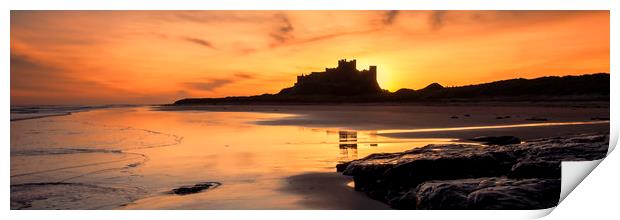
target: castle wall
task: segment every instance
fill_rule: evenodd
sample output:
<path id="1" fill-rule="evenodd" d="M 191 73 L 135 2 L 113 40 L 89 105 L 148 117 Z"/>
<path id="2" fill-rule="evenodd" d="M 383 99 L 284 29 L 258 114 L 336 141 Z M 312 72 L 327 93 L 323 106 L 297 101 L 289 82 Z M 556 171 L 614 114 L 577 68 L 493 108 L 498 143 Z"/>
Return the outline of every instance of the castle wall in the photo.
<path id="1" fill-rule="evenodd" d="M 345 60 L 338 60 L 338 68 L 325 68 L 325 72 L 312 72 L 311 74 L 298 76 L 294 88 L 294 92 L 298 94 L 347 94 L 351 95 L 356 94 L 366 94 L 380 92 L 381 90 L 376 79 L 376 66 L 370 66 L 368 70 L 364 70 L 360 71 L 356 69 L 356 60 L 347 61 Z"/>

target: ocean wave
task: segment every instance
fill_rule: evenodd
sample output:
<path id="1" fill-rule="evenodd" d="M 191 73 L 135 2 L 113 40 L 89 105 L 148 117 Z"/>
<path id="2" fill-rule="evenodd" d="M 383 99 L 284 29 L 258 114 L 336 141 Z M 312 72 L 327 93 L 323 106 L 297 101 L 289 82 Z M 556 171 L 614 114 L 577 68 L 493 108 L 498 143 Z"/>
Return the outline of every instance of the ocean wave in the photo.
<path id="1" fill-rule="evenodd" d="M 36 183 L 29 183 L 10 185 L 11 194 L 10 192 L 11 202 L 10 207 L 12 210 L 19 209 L 105 209 L 113 208 L 127 204 L 137 199 L 146 194 L 146 190 L 139 187 L 116 187 L 82 183 L 54 182 L 40 182 Z"/>
<path id="2" fill-rule="evenodd" d="M 138 105 L 94 105 L 90 106 L 70 105 L 38 105 L 32 106 L 29 105 L 25 106 L 10 106 L 10 121 L 15 121 L 44 118 L 46 117 L 63 116 L 70 115 L 74 113 L 88 111 L 98 109 L 114 108 L 123 107 L 134 107 Z"/>
<path id="3" fill-rule="evenodd" d="M 28 150 L 12 151 L 10 156 L 29 156 L 50 155 L 73 154 L 90 153 L 122 153 L 122 150 L 108 149 L 99 149 L 79 148 L 50 148 L 46 149 L 36 149 Z"/>

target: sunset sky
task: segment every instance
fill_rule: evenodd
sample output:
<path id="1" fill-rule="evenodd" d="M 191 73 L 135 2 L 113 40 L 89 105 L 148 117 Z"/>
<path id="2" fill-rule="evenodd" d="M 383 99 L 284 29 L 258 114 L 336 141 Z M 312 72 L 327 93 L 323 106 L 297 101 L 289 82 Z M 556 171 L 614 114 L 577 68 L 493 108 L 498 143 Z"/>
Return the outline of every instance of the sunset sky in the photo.
<path id="1" fill-rule="evenodd" d="M 11 104 L 61 104 L 170 103 L 183 97 L 217 97 L 276 93 L 282 88 L 293 86 L 297 75 L 336 66 L 338 58 L 357 59 L 359 69 L 366 69 L 370 65 L 377 65 L 379 82 L 382 88 L 394 91 L 400 88 L 419 89 L 435 81 L 445 86 L 465 85 L 519 77 L 530 78 L 549 75 L 571 75 L 609 71 L 610 20 L 608 11 L 11 11 Z"/>

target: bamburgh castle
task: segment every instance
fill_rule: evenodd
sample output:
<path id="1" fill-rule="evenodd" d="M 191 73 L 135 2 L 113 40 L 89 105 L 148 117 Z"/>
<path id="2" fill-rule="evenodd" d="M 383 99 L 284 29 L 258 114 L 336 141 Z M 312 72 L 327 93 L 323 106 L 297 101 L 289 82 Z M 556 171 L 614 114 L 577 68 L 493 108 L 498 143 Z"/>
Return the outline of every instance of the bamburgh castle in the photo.
<path id="1" fill-rule="evenodd" d="M 307 75 L 297 76 L 297 81 L 293 87 L 283 89 L 279 94 L 298 95 L 340 95 L 344 96 L 351 95 L 362 95 L 377 94 L 382 91 L 376 79 L 377 71 L 376 66 L 370 66 L 368 70 L 357 70 L 356 64 L 356 60 L 347 61 L 346 59 L 338 60 L 338 66 L 335 68 L 327 68 L 322 72 L 313 72 Z"/>

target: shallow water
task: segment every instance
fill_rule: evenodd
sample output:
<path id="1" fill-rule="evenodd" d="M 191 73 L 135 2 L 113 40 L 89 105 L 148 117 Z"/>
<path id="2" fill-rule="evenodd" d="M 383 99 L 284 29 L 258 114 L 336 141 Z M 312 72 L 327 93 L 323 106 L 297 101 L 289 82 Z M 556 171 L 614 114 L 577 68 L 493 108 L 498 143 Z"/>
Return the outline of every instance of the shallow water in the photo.
<path id="1" fill-rule="evenodd" d="M 306 208 L 295 203 L 299 196 L 281 190 L 287 177 L 308 172 L 334 172 L 336 163 L 362 157 L 377 152 L 395 152 L 430 143 L 448 143 L 452 139 L 395 139 L 378 136 L 375 131 L 350 131 L 333 128 L 308 128 L 293 126 L 265 126 L 254 124 L 258 121 L 290 116 L 286 114 L 248 113 L 238 112 L 174 112 L 152 111 L 148 107 L 103 109 L 59 117 L 53 117 L 11 122 L 11 208 L 67 208 L 71 209 L 116 208 L 122 205 L 139 208 Z M 201 182 L 220 182 L 223 186 L 197 195 L 181 196 L 169 194 L 170 190 L 179 186 L 192 185 Z"/>
<path id="2" fill-rule="evenodd" d="M 335 172 L 335 165 L 339 162 L 361 158 L 373 153 L 401 151 L 430 144 L 453 143 L 457 140 L 446 138 L 392 138 L 378 135 L 385 131 L 356 131 L 332 127 L 277 126 L 261 125 L 260 121 L 269 121 L 294 116 L 290 114 L 240 112 L 176 111 L 154 111 L 148 107 L 125 107 L 93 110 L 64 116 L 41 118 L 11 122 L 11 209 L 113 209 L 117 208 L 140 209 L 303 209 L 316 208 L 303 202 L 305 195 L 286 190 L 290 177 L 313 172 Z M 189 186 L 203 182 L 218 182 L 220 186 L 199 193 L 181 196 L 170 193 L 172 189 L 182 186 Z"/>

